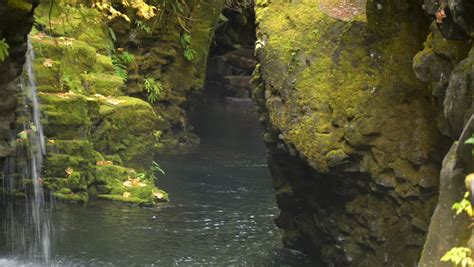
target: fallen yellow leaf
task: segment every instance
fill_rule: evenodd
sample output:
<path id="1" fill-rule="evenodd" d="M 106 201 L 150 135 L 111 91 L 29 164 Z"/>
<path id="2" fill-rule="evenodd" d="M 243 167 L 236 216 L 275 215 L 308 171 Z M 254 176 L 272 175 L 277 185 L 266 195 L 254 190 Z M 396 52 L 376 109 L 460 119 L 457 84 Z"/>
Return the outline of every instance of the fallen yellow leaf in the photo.
<path id="1" fill-rule="evenodd" d="M 53 60 L 49 58 L 45 59 L 43 62 L 43 66 L 48 67 L 46 68 L 51 68 L 53 65 Z"/>
<path id="2" fill-rule="evenodd" d="M 72 168 L 68 167 L 65 171 L 67 175 L 66 177 L 69 177 L 74 171 Z"/>

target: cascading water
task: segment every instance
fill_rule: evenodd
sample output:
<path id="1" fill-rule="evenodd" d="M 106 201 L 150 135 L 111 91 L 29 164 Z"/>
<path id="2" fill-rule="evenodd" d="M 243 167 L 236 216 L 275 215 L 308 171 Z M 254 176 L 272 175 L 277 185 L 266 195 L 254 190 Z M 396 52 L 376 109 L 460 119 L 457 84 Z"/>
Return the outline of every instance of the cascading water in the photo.
<path id="1" fill-rule="evenodd" d="M 50 215 L 52 201 L 46 201 L 42 183 L 41 170 L 46 151 L 38 97 L 33 66 L 34 52 L 30 41 L 28 41 L 28 50 L 24 67 L 23 74 L 20 78 L 20 85 L 22 92 L 23 105 L 19 108 L 18 115 L 22 128 L 15 136 L 16 157 L 9 159 L 6 172 L 8 177 L 3 181 L 8 184 L 11 197 L 20 192 L 25 192 L 27 197 L 26 203 L 20 204 L 16 201 L 8 201 L 7 210 L 7 218 L 4 225 L 9 240 L 10 248 L 13 257 L 27 258 L 30 263 L 51 263 L 51 241 L 52 225 Z M 26 208 L 24 212 L 19 209 Z"/>

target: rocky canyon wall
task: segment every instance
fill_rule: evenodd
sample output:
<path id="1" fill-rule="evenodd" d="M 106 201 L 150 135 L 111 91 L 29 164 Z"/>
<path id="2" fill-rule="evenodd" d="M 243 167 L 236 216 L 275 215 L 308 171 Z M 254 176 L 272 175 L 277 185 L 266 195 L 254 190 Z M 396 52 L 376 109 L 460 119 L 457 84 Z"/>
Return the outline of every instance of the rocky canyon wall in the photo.
<path id="1" fill-rule="evenodd" d="M 16 79 L 21 73 L 25 59 L 25 54 L 27 50 L 27 36 L 33 24 L 33 13 L 34 7 L 40 2 L 35 0 L 30 1 L 22 0 L 9 0 L 0 2 L 0 40 L 4 39 L 9 46 L 9 56 L 2 62 L 0 62 L 0 170 L 3 170 L 3 160 L 12 153 L 12 149 L 9 143 L 10 139 L 10 132 L 15 121 L 15 111 L 18 100 L 18 88 Z"/>
<path id="2" fill-rule="evenodd" d="M 289 247 L 301 250 L 330 265 L 381 266 L 385 264 L 411 266 L 417 263 L 424 243 L 430 219 L 437 201 L 439 173 L 442 159 L 449 146 L 449 140 L 438 131 L 436 120 L 438 107 L 433 100 L 430 88 L 416 77 L 412 67 L 413 56 L 422 49 L 429 23 L 420 1 L 368 1 L 366 8 L 363 1 L 350 1 L 354 4 L 348 9 L 327 5 L 328 1 L 303 1 L 257 1 L 257 42 L 256 53 L 260 63 L 254 79 L 256 86 L 254 97 L 259 107 L 260 118 L 265 130 L 264 139 L 270 151 L 269 161 L 281 214 L 276 220 L 277 225 L 284 230 L 283 242 Z"/>

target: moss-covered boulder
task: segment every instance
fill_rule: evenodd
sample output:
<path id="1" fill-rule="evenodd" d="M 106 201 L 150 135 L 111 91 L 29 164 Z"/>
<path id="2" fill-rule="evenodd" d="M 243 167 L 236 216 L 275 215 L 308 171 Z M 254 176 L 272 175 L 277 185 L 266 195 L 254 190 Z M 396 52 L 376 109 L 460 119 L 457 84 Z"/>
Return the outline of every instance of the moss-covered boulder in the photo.
<path id="1" fill-rule="evenodd" d="M 93 139 L 96 149 L 101 152 L 110 155 L 118 154 L 124 163 L 133 163 L 137 164 L 147 162 L 151 162 L 150 156 L 154 147 L 154 134 L 155 124 L 158 119 L 153 109 L 150 104 L 140 99 L 125 96 L 116 98 L 112 101 L 108 100 L 102 101 L 100 108 L 100 121 L 93 133 Z"/>
<path id="2" fill-rule="evenodd" d="M 150 104 L 138 98 L 123 96 L 124 78 L 117 74 L 109 49 L 112 42 L 108 33 L 105 21 L 98 11 L 83 5 L 72 5 L 66 1 L 59 1 L 49 12 L 50 4 L 41 4 L 36 12 L 37 28 L 32 34 L 31 38 L 36 55 L 34 66 L 41 104 L 42 120 L 48 146 L 42 177 L 45 186 L 56 198 L 70 201 L 85 202 L 92 198 L 99 198 L 123 201 L 143 205 L 153 205 L 160 201 L 167 201 L 167 195 L 156 187 L 154 181 L 145 171 L 152 162 L 156 114 Z M 127 188 L 128 180 L 137 182 L 139 186 Z M 142 173 L 132 168 L 141 169 Z"/>
<path id="3" fill-rule="evenodd" d="M 439 152 L 444 151 L 443 140 L 436 127 L 436 107 L 430 100 L 430 90 L 417 79 L 411 67 L 413 57 L 422 45 L 428 23 L 423 20 L 423 11 L 414 1 L 383 2 L 368 1 L 366 18 L 360 14 L 349 19 L 337 16 L 339 6 L 327 7 L 328 1 L 257 1 L 258 38 L 256 52 L 260 65 L 254 78 L 257 85 L 254 94 L 265 131 L 264 138 L 271 152 L 270 162 L 281 213 L 276 222 L 285 232 L 283 240 L 288 247 L 302 250 L 329 264 L 362 266 L 391 264 L 414 265 L 419 257 L 436 196 L 440 161 Z"/>

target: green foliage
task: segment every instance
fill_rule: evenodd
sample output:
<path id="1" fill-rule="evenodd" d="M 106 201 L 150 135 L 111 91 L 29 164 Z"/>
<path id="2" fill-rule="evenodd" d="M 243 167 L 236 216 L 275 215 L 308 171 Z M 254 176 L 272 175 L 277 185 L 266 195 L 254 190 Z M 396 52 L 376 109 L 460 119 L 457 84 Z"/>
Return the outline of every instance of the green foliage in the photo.
<path id="1" fill-rule="evenodd" d="M 441 259 L 441 261 L 446 262 L 452 262 L 455 266 L 470 267 L 474 267 L 474 260 L 471 256 L 472 252 L 471 249 L 464 247 L 454 247 L 444 255 Z M 457 216 L 458 215 L 464 212 L 472 219 L 474 215 L 472 204 L 470 200 L 470 193 L 469 191 L 464 194 L 464 196 L 462 200 L 453 204 L 452 208 L 455 212 Z M 474 145 L 474 134 L 470 138 L 465 141 L 465 144 L 469 144 Z M 465 178 L 468 179 L 469 175 Z M 474 149 L 473 154 L 474 156 Z"/>
<path id="2" fill-rule="evenodd" d="M 148 94 L 148 100 L 150 103 L 154 103 L 159 100 L 160 97 L 162 92 L 162 84 L 158 81 L 157 81 L 153 78 L 149 77 L 144 79 L 144 88 L 145 90 Z"/>
<path id="3" fill-rule="evenodd" d="M 9 53 L 9 48 L 10 48 L 8 44 L 4 38 L 0 40 L 0 62 L 2 62 L 8 57 Z"/>
<path id="4" fill-rule="evenodd" d="M 184 50 L 184 56 L 188 61 L 192 61 L 194 59 L 196 52 L 191 46 L 192 39 L 190 34 L 186 32 L 181 35 L 181 43 Z"/>
<path id="5" fill-rule="evenodd" d="M 128 65 L 134 62 L 135 62 L 134 56 L 131 54 L 127 52 L 122 52 L 121 54 L 117 54 L 112 56 L 112 60 L 115 72 L 115 74 L 121 78 L 125 82 L 127 81 L 128 77 L 128 73 L 127 69 Z"/>
<path id="6" fill-rule="evenodd" d="M 152 29 L 148 26 L 144 23 L 146 22 L 140 20 L 136 20 L 135 22 L 135 26 L 136 25 L 138 29 L 140 29 L 149 35 L 152 33 Z"/>
<path id="7" fill-rule="evenodd" d="M 153 161 L 152 165 L 150 169 L 150 176 L 155 180 L 157 180 L 158 179 L 157 174 L 160 173 L 163 175 L 165 175 L 165 173 L 163 169 L 161 167 L 157 162 Z"/>
<path id="8" fill-rule="evenodd" d="M 60 82 L 61 86 L 64 91 L 68 91 L 74 88 L 73 82 L 70 76 L 66 74 L 63 74 L 61 77 Z"/>
<path id="9" fill-rule="evenodd" d="M 117 41 L 116 35 L 114 30 L 110 27 L 107 27 L 107 29 L 109 36 L 114 43 Z"/>
<path id="10" fill-rule="evenodd" d="M 472 267 L 474 266 L 474 262 L 472 258 L 471 257 L 472 252 L 471 249 L 464 247 L 454 247 L 444 255 L 441 259 L 441 261 L 446 262 L 451 262 L 456 266 L 468 267 Z"/>
<path id="11" fill-rule="evenodd" d="M 473 212 L 472 205 L 469 199 L 470 193 L 468 192 L 466 192 L 463 199 L 460 201 L 453 204 L 452 208 L 456 213 L 457 216 L 463 212 L 465 212 L 471 217 L 473 216 Z"/>

